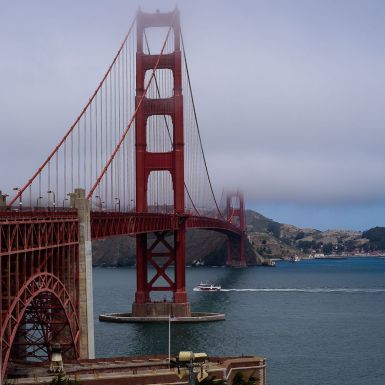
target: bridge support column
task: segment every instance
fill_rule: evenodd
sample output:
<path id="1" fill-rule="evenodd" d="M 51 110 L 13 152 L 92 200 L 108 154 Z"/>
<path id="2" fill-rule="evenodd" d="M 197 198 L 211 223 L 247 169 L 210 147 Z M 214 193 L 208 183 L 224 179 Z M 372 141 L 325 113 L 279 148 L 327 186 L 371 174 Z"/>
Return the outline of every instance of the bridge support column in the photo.
<path id="1" fill-rule="evenodd" d="M 93 310 L 93 296 L 92 273 L 92 255 L 91 232 L 90 210 L 89 201 L 85 198 L 85 189 L 75 189 L 74 193 L 70 194 L 71 206 L 77 209 L 79 220 L 79 297 L 80 339 L 80 359 L 95 358 L 94 337 Z"/>
<path id="2" fill-rule="evenodd" d="M 227 249 L 227 253 L 226 266 L 231 267 L 232 265 L 233 257 L 232 252 L 232 248 L 231 241 L 229 237 L 228 236 L 226 241 Z"/>
<path id="3" fill-rule="evenodd" d="M 167 172 L 171 175 L 173 195 L 173 210 L 178 228 L 172 232 L 158 232 L 151 235 L 137 235 L 137 290 L 132 310 L 134 316 L 141 317 L 166 316 L 170 314 L 177 317 L 188 317 L 191 313 L 185 286 L 185 213 L 184 164 L 184 134 L 182 82 L 182 60 L 180 43 L 180 28 L 179 11 L 150 14 L 139 10 L 137 14 L 136 90 L 136 103 L 137 109 L 135 125 L 136 165 L 136 212 L 141 214 L 148 213 L 148 182 L 151 172 Z M 157 115 L 170 117 L 172 123 L 169 131 L 172 144 L 171 150 L 167 152 L 157 151 L 149 151 L 147 140 L 147 128 L 149 117 Z M 160 94 L 155 98 L 144 97 L 146 72 L 156 69 L 169 70 L 173 75 L 173 95 L 163 99 Z M 158 56 L 161 52 L 144 53 L 144 33 L 147 28 L 156 28 L 158 27 L 170 27 L 173 38 L 174 50 Z M 154 292 L 172 293 L 172 301 L 152 301 L 149 295 Z M 148 266 L 155 268 L 155 274 L 152 278 L 148 277 Z M 156 135 L 159 130 L 154 129 Z M 172 270 L 174 266 L 173 273 L 167 273 Z"/>
<path id="4" fill-rule="evenodd" d="M 166 317 L 170 315 L 174 317 L 191 317 L 191 312 L 190 305 L 188 301 L 185 285 L 185 222 L 183 219 L 180 224 L 181 229 L 174 231 L 173 235 L 170 237 L 167 232 L 154 233 L 155 240 L 152 240 L 152 236 L 145 234 L 137 235 L 137 290 L 135 296 L 135 301 L 132 306 L 132 315 L 135 317 Z M 150 291 L 166 292 L 173 292 L 172 302 L 164 300 L 162 301 L 152 301 L 150 297 Z M 149 280 L 148 273 L 148 264 L 155 268 L 155 275 Z M 174 280 L 167 272 L 167 268 L 173 263 L 175 267 L 174 272 Z M 161 277 L 165 282 L 167 286 L 160 286 L 158 281 Z"/>
<path id="5" fill-rule="evenodd" d="M 150 302 L 149 294 L 147 288 L 147 268 L 148 270 L 147 261 L 147 234 L 141 234 L 136 236 L 136 245 L 137 259 L 136 257 L 137 265 L 137 290 L 135 294 L 135 301 L 134 305 L 140 306 L 145 303 Z M 135 310 L 132 311 L 135 313 Z"/>
<path id="6" fill-rule="evenodd" d="M 228 238 L 227 241 L 227 256 L 226 265 L 230 267 L 232 266 L 237 267 L 246 267 L 247 265 L 245 255 L 245 242 L 246 238 L 245 233 L 245 223 L 244 202 L 244 198 L 242 192 L 236 191 L 238 192 L 228 193 L 227 196 L 227 220 L 232 223 L 240 227 L 242 233 L 240 237 L 236 239 Z M 234 252 L 235 246 L 239 252 L 239 256 L 238 260 L 234 260 Z"/>
<path id="7" fill-rule="evenodd" d="M 185 241 L 186 227 L 185 218 L 181 217 L 179 223 L 179 229 L 174 233 L 176 255 L 175 262 L 175 283 L 176 287 L 173 300 L 174 302 L 174 312 L 175 316 L 182 316 L 187 317 L 191 316 L 191 310 L 190 305 L 188 301 L 186 289 L 185 272 L 185 268 L 186 264 L 185 259 Z"/>

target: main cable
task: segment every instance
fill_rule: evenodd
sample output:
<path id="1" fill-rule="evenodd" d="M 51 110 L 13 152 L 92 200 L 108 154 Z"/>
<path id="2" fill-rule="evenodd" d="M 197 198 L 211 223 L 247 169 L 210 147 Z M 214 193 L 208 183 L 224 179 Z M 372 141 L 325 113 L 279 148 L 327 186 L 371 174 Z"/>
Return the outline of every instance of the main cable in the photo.
<path id="1" fill-rule="evenodd" d="M 192 103 L 193 110 L 195 121 L 197 128 L 198 136 L 201 150 L 208 179 L 211 192 L 217 209 L 220 216 L 224 219 L 224 217 L 220 210 L 214 193 L 210 176 L 208 170 L 206 159 L 203 148 L 199 126 L 197 116 L 194 99 L 192 91 L 191 83 L 190 78 L 189 71 L 186 58 L 185 47 L 182 32 L 181 34 L 181 38 L 183 55 L 186 71 L 189 87 L 190 95 Z"/>
<path id="2" fill-rule="evenodd" d="M 188 196 L 194 209 L 199 216 L 201 215 L 193 201 L 190 193 L 185 181 L 184 182 L 184 186 L 186 190 Z M 173 143 L 171 134 L 168 122 L 165 115 L 163 115 L 164 120 L 167 130 L 171 145 L 173 146 Z M 156 75 L 155 73 L 154 77 L 156 89 L 159 99 L 161 95 Z M 149 45 L 146 32 L 144 31 L 145 42 L 146 44 L 147 50 L 149 55 L 151 54 Z"/>
<path id="3" fill-rule="evenodd" d="M 96 188 L 105 174 L 114 159 L 120 148 L 133 122 L 136 117 L 138 111 L 141 106 L 149 88 L 154 77 L 160 62 L 160 59 L 164 53 L 164 52 L 169 35 L 170 35 L 171 27 L 170 27 L 167 34 L 166 38 L 160 53 L 158 57 L 150 78 L 142 96 L 127 126 L 109 159 L 107 163 L 99 176 L 87 195 L 87 199 L 91 198 Z"/>

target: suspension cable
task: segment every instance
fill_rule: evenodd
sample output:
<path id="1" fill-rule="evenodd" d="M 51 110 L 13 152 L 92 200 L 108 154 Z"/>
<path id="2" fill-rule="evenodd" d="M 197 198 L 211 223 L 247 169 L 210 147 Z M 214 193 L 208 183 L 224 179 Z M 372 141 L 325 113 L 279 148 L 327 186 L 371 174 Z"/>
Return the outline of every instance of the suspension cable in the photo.
<path id="1" fill-rule="evenodd" d="M 121 52 L 123 47 L 131 33 L 136 21 L 136 17 L 135 17 L 129 28 L 129 29 L 124 38 L 122 43 L 117 52 L 111 64 L 89 100 L 75 121 L 45 161 L 39 168 L 36 172 L 21 189 L 19 189 L 17 193 L 11 201 L 6 205 L 9 207 L 22 195 L 29 185 L 31 185 L 36 178 L 50 161 L 55 154 L 66 140 L 72 132 L 90 105 L 93 101 L 96 95 L 99 91 Z"/>
<path id="2" fill-rule="evenodd" d="M 192 103 L 193 110 L 195 121 L 197 128 L 198 136 L 201 150 L 208 179 L 211 192 L 213 196 L 214 201 L 219 214 L 223 219 L 224 217 L 220 210 L 214 193 L 210 176 L 208 170 L 205 154 L 203 148 L 199 126 L 197 116 L 195 105 L 191 84 L 189 72 L 186 56 L 184 42 L 182 32 L 181 34 L 181 38 L 183 55 L 186 71 L 189 87 L 190 95 Z"/>
<path id="3" fill-rule="evenodd" d="M 185 181 L 184 182 L 184 186 L 186 190 L 188 196 L 194 209 L 199 216 L 201 215 L 192 199 L 191 195 Z M 172 144 L 173 145 L 172 137 L 171 134 L 168 122 L 165 115 L 163 115 L 164 120 L 167 130 L 171 145 Z M 154 77 L 156 89 L 159 99 L 161 96 L 157 78 L 155 73 Z M 149 45 L 146 32 L 144 29 L 144 34 L 146 46 L 147 48 L 148 54 L 151 54 Z"/>
<path id="4" fill-rule="evenodd" d="M 160 53 L 158 57 L 154 68 L 153 68 L 151 76 L 138 104 L 131 118 L 116 147 L 95 183 L 92 187 L 87 196 L 87 200 L 91 198 L 95 190 L 111 164 L 120 148 L 133 122 L 136 117 L 137 113 L 141 106 L 149 88 L 153 79 L 154 79 L 156 71 L 158 67 L 160 62 L 160 58 L 161 58 L 164 52 L 172 27 L 170 26 Z"/>

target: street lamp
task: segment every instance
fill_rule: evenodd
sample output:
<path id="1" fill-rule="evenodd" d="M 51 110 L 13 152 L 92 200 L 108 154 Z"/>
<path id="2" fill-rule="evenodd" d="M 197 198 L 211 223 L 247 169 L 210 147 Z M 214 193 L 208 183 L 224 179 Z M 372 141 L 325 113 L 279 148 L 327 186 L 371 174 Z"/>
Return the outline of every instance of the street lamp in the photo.
<path id="1" fill-rule="evenodd" d="M 19 208 L 21 211 L 22 207 L 22 194 L 20 194 L 19 197 Z M 14 187 L 13 190 L 18 192 L 19 194 L 21 190 L 19 187 L 18 187 Z"/>
<path id="2" fill-rule="evenodd" d="M 52 190 L 48 190 L 47 193 L 49 194 L 53 194 L 53 208 L 55 211 L 56 203 L 56 196 L 54 191 Z"/>
<path id="3" fill-rule="evenodd" d="M 36 201 L 36 205 L 38 209 L 39 207 L 39 203 L 42 198 L 43 200 L 43 197 L 41 196 L 39 196 Z"/>
<path id="4" fill-rule="evenodd" d="M 190 351 L 181 351 L 176 359 L 177 360 L 171 360 L 171 364 L 177 367 L 178 371 L 177 374 L 180 379 L 184 377 L 188 377 L 188 385 L 195 385 L 195 378 L 199 383 L 209 376 L 205 369 L 205 365 L 208 360 L 208 357 L 206 353 L 194 353 Z"/>
<path id="5" fill-rule="evenodd" d="M 117 204 L 118 206 L 118 211 L 120 212 L 121 209 L 120 204 L 120 198 L 119 197 L 115 197 L 115 201 L 116 199 L 117 201 L 115 204 L 115 208 L 116 206 Z"/>
<path id="6" fill-rule="evenodd" d="M 103 203 L 100 196 L 98 195 L 96 195 L 95 198 L 99 199 L 99 210 L 102 211 L 102 205 Z"/>
<path id="7" fill-rule="evenodd" d="M 51 347 L 51 355 L 50 368 L 50 372 L 56 373 L 60 373 L 64 372 L 62 353 L 60 344 L 56 343 L 53 343 Z"/>
<path id="8" fill-rule="evenodd" d="M 6 198 L 10 195 L 6 194 L 2 194 L 1 190 L 0 193 L 0 207 L 5 207 L 6 205 Z"/>

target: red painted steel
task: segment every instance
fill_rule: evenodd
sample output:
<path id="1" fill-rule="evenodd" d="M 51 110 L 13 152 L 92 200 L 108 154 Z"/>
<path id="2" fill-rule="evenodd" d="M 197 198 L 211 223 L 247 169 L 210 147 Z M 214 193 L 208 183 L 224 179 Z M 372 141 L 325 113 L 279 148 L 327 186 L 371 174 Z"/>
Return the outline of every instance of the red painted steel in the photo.
<path id="1" fill-rule="evenodd" d="M 163 291 L 172 291 L 174 303 L 187 303 L 187 296 L 185 286 L 185 220 L 181 215 L 185 212 L 184 189 L 184 140 L 183 117 L 182 76 L 180 41 L 180 23 L 178 10 L 168 13 L 157 13 L 153 14 L 145 13 L 139 10 L 137 14 L 137 44 L 136 67 L 136 101 L 137 109 L 135 125 L 136 129 L 136 211 L 139 215 L 148 213 L 147 191 L 148 181 L 150 173 L 156 171 L 167 171 L 171 174 L 174 194 L 174 211 L 179 218 L 173 220 L 173 245 L 166 240 L 166 232 L 156 232 L 156 239 L 149 244 L 149 239 L 146 233 L 137 235 L 137 289 L 135 297 L 135 304 L 143 304 L 151 301 L 150 292 L 160 290 L 156 283 L 162 277 L 168 283 L 168 287 L 161 286 Z M 153 115 L 170 115 L 172 122 L 172 151 L 165 153 L 147 152 L 147 146 L 146 127 L 148 118 Z M 145 92 L 145 74 L 147 70 L 154 69 L 156 64 L 159 68 L 171 70 L 173 74 L 173 94 L 170 98 L 162 99 L 149 99 L 143 96 Z M 161 59 L 162 55 L 145 55 L 143 48 L 145 29 L 151 27 L 168 27 L 173 31 L 174 52 L 168 53 Z M 148 282 L 147 269 L 149 262 L 156 268 L 156 275 Z M 172 263 L 175 267 L 175 275 L 173 279 L 165 271 Z M 162 257 L 155 261 L 160 252 Z M 155 224 L 149 219 L 149 223 Z"/>
<path id="2" fill-rule="evenodd" d="M 246 266 L 245 249 L 245 223 L 244 200 L 243 194 L 238 191 L 236 192 L 231 192 L 227 193 L 226 201 L 227 211 L 227 220 L 239 228 L 241 234 L 240 237 L 234 238 L 233 236 L 229 236 L 227 240 L 227 259 L 226 264 L 229 266 L 237 265 L 242 267 Z M 239 252 L 239 261 L 237 262 L 234 261 L 234 253 L 235 247 Z"/>
<path id="3" fill-rule="evenodd" d="M 173 231 L 178 230 L 182 221 L 186 222 L 186 229 L 206 229 L 222 233 L 235 238 L 239 238 L 243 235 L 241 229 L 229 222 L 209 217 L 180 215 L 168 214 L 144 213 L 142 214 L 130 212 L 126 213 L 112 212 L 91 212 L 91 233 L 92 239 L 102 239 L 110 236 L 127 235 L 135 235 L 156 232 Z"/>
<path id="4" fill-rule="evenodd" d="M 1 379 L 3 380 L 9 362 L 22 359 L 48 359 L 50 345 L 54 342 L 61 342 L 64 358 L 79 358 L 78 274 L 79 226 L 77 215 L 75 211 L 59 212 L 25 212 L 3 211 L 0 215 L 0 277 L 1 335 L 0 341 L 1 349 Z"/>

